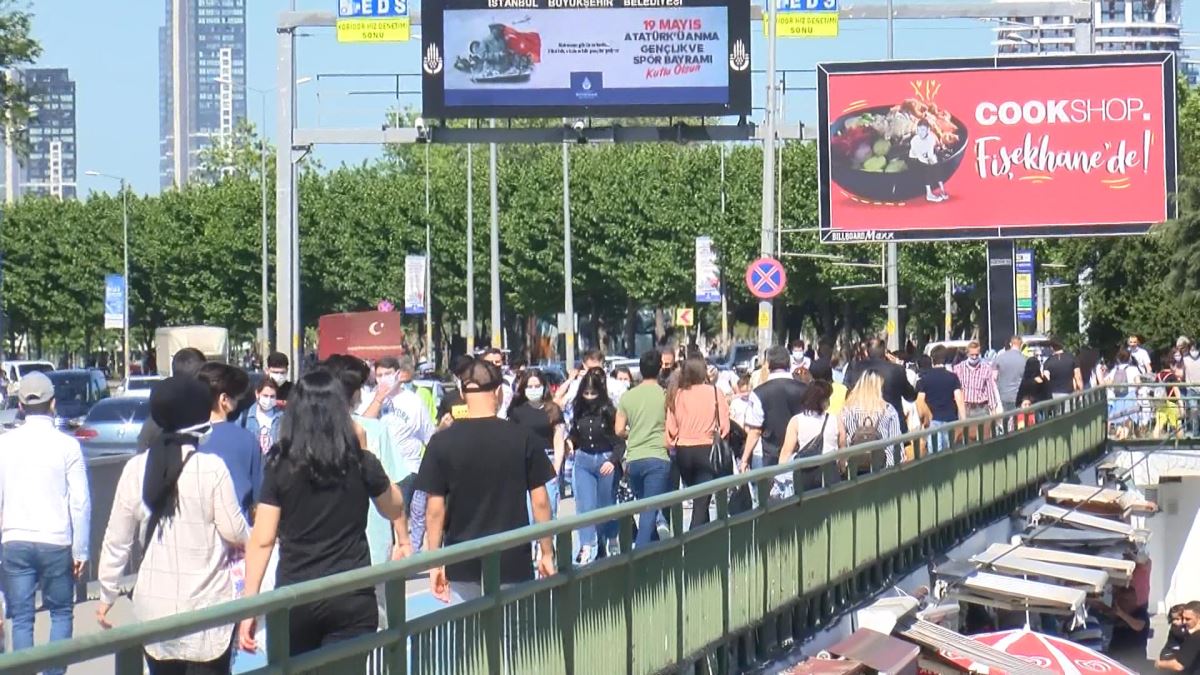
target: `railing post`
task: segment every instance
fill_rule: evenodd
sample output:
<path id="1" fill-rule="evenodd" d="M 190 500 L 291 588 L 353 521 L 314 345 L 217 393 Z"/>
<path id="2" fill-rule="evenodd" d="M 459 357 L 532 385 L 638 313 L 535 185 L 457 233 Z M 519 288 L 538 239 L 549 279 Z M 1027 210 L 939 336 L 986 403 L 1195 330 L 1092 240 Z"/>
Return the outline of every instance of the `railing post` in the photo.
<path id="1" fill-rule="evenodd" d="M 563 648 L 564 662 L 564 672 L 568 675 L 574 675 L 576 655 L 575 638 L 575 630 L 579 617 L 579 590 L 578 583 L 572 580 L 555 590 L 555 602 Z M 572 532 L 559 532 L 556 538 L 556 565 L 558 574 L 571 574 L 574 566 L 572 551 Z"/>
<path id="2" fill-rule="evenodd" d="M 290 609 L 285 608 L 269 612 L 266 616 L 267 656 L 268 664 L 272 666 L 283 666 L 280 672 L 288 673 L 287 662 L 290 656 Z"/>
<path id="3" fill-rule="evenodd" d="M 387 663 L 388 675 L 408 675 L 408 653 L 407 644 L 409 637 L 406 625 L 406 586 L 405 579 L 400 578 L 386 582 L 384 586 L 384 593 L 386 605 L 387 629 L 398 630 L 400 634 L 399 639 L 387 647 L 384 655 Z"/>
<path id="4" fill-rule="evenodd" d="M 501 572 L 500 553 L 494 552 L 484 556 L 482 563 L 482 592 L 484 597 L 493 599 L 494 604 L 483 611 L 483 624 L 484 640 L 489 672 L 496 675 L 502 672 L 501 653 L 501 646 L 504 640 L 503 629 L 503 607 L 495 598 L 501 587 Z"/>
<path id="5" fill-rule="evenodd" d="M 142 646 L 134 646 L 119 651 L 115 656 L 115 666 L 114 671 L 115 675 L 140 675 L 144 674 L 145 664 L 143 650 Z"/>

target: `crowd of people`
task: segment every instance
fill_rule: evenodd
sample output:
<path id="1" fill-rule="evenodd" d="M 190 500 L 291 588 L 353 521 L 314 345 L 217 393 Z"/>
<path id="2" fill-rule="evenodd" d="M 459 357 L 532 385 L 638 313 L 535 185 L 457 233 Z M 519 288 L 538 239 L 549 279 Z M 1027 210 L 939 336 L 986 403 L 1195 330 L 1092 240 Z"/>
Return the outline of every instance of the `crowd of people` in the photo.
<path id="1" fill-rule="evenodd" d="M 105 628 L 127 572 L 138 573 L 131 600 L 138 621 L 170 616 L 268 590 L 552 520 L 568 483 L 579 514 L 711 481 L 724 475 L 868 444 L 880 449 L 804 472 L 799 487 L 785 473 L 776 479 L 773 495 L 782 496 L 940 452 L 964 440 L 960 428 L 939 432 L 945 425 L 1021 408 L 1107 382 L 1118 415 L 1135 389 L 1153 375 L 1149 357 L 1133 337 L 1109 367 L 1087 349 L 1073 357 L 1053 342 L 1048 355 L 1030 354 L 1016 337 L 1007 349 L 986 359 L 978 342 L 961 351 L 936 348 L 927 357 L 888 352 L 880 339 L 866 341 L 844 356 L 825 345 L 810 350 L 801 342 L 767 349 L 761 369 L 740 375 L 715 368 L 695 349 L 653 349 L 641 354 L 636 374 L 622 367 L 607 373 L 601 351 L 587 351 L 580 367 L 555 389 L 548 374 L 534 367 L 507 368 L 499 349 L 452 361 L 453 384 L 437 402 L 426 387 L 417 387 L 412 359 L 385 357 L 372 365 L 352 356 L 334 355 L 289 383 L 286 356 L 271 355 L 265 377 L 252 389 L 248 373 L 186 348 L 173 356 L 171 376 L 154 387 L 139 452 L 125 464 L 98 555 L 88 541 L 90 510 L 86 470 L 78 443 L 53 427 L 54 388 L 37 372 L 22 379 L 18 396 L 27 422 L 0 438 L 0 498 L 6 595 L 16 649 L 33 644 L 34 589 L 40 588 L 52 621 L 51 640 L 71 637 L 74 578 L 95 558 L 101 591 L 96 618 Z M 381 590 L 368 588 L 292 610 L 288 650 L 296 654 L 376 630 L 387 618 Z M 264 633 L 255 618 L 144 647 L 150 673 L 227 673 L 238 650 L 261 651 Z M 499 583 L 512 584 L 555 573 L 554 541 L 548 539 L 502 552 Z M 432 594 L 445 602 L 465 601 L 483 594 L 481 561 L 471 559 L 429 571 Z M 714 506 L 706 495 L 693 501 L 687 523 L 670 523 L 670 512 L 650 509 L 638 514 L 633 546 L 643 546 L 678 529 L 704 526 Z M 581 566 L 620 552 L 617 521 L 582 528 L 574 538 L 573 560 Z M 1176 382 L 1200 380 L 1200 352 L 1183 339 L 1166 361 Z M 934 430 L 925 443 L 886 443 L 918 427 Z M 729 508 L 748 508 L 756 497 L 747 490 Z M 987 426 L 968 426 L 968 435 L 993 433 Z"/>

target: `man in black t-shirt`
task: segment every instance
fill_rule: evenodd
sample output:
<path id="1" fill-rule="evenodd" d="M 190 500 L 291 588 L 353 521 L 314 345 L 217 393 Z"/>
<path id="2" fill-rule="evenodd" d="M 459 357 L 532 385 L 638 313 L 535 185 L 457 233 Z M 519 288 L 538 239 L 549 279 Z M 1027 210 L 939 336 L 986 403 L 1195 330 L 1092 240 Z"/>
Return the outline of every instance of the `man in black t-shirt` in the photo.
<path id="1" fill-rule="evenodd" d="M 1185 631 L 1179 648 L 1172 658 L 1160 659 L 1155 663 L 1155 667 L 1162 670 L 1187 673 L 1191 675 L 1200 674 L 1200 602 L 1192 601 L 1185 605 L 1182 613 L 1183 625 Z"/>
<path id="2" fill-rule="evenodd" d="M 1062 344 L 1056 340 L 1051 342 L 1052 355 L 1043 363 L 1043 376 L 1049 383 L 1050 392 L 1054 398 L 1061 398 L 1082 390 L 1082 379 L 1080 370 L 1073 356 L 1064 352 Z"/>
<path id="3" fill-rule="evenodd" d="M 533 519 L 538 523 L 550 521 L 550 503 L 545 484 L 556 476 L 543 444 L 529 429 L 496 417 L 501 401 L 502 372 L 492 364 L 476 360 L 457 373 L 468 414 L 430 439 L 416 481 L 416 488 L 428 494 L 426 509 L 427 550 L 434 551 L 445 545 L 457 544 L 529 525 L 526 497 L 532 503 Z M 475 559 L 430 570 L 432 594 L 443 602 L 470 600 L 483 594 L 481 560 Z M 519 583 L 533 578 L 528 545 L 519 545 L 501 552 L 500 584 Z M 541 539 L 537 567 L 541 577 L 554 574 L 552 538 Z"/>
<path id="4" fill-rule="evenodd" d="M 916 389 L 918 409 L 924 401 L 931 414 L 929 428 L 933 429 L 966 418 L 965 402 L 961 382 L 955 373 L 945 368 L 946 359 L 949 353 L 944 347 L 936 347 L 931 354 L 931 367 L 922 370 Z M 934 442 L 930 452 L 939 452 L 949 447 L 949 432 L 940 432 L 933 437 Z"/>

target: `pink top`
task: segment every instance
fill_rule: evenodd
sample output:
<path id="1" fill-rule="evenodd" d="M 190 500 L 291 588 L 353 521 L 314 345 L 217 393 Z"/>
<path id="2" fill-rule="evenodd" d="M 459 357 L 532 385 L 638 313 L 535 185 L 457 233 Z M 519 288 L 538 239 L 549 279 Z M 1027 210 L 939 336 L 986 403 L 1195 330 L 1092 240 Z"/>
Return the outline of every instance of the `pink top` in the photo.
<path id="1" fill-rule="evenodd" d="M 712 443 L 712 432 L 714 428 L 714 418 L 719 418 L 719 429 L 722 437 L 728 436 L 730 425 L 728 404 L 724 396 L 719 394 L 712 385 L 703 384 L 680 390 L 676 396 L 673 409 L 668 406 L 666 424 L 666 442 L 669 447 L 708 445 Z"/>

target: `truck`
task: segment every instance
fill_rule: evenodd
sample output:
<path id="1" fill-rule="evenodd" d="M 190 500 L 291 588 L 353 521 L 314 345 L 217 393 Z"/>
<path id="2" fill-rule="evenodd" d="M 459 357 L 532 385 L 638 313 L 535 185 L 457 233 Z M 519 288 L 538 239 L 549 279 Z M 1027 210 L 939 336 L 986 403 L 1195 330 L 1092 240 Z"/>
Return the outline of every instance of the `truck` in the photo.
<path id="1" fill-rule="evenodd" d="M 170 376 L 172 359 L 177 352 L 188 347 L 195 348 L 202 352 L 208 361 L 228 362 L 229 354 L 229 343 L 228 330 L 222 327 L 210 326 L 181 326 L 158 328 L 155 335 L 156 363 L 158 373 Z"/>

